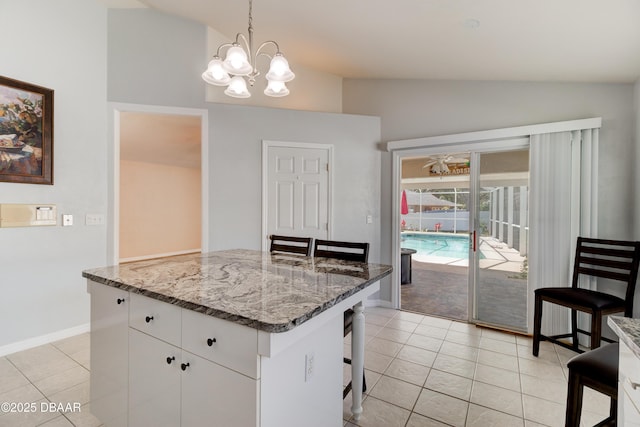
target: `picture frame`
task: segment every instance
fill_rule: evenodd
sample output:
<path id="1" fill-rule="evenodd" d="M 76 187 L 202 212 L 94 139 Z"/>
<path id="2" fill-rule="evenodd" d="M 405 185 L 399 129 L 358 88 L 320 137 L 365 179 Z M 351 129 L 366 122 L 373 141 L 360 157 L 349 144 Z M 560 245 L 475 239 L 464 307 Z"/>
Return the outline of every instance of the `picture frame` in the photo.
<path id="1" fill-rule="evenodd" d="M 0 182 L 42 184 L 53 185 L 53 120 L 54 90 L 6 77 L 0 75 Z"/>

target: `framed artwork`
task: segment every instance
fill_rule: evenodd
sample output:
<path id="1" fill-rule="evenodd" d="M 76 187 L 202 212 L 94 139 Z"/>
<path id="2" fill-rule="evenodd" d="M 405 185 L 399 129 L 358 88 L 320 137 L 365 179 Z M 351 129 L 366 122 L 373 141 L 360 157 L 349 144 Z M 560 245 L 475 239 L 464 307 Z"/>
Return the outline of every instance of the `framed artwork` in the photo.
<path id="1" fill-rule="evenodd" d="M 53 185 L 53 90 L 24 82 L 0 76 L 0 182 L 43 184 Z"/>

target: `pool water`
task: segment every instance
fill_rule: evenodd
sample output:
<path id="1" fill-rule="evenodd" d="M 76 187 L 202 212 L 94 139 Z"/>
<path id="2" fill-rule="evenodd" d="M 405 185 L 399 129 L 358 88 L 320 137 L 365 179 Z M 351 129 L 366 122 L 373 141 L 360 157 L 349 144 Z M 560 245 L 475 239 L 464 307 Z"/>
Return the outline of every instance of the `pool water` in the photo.
<path id="1" fill-rule="evenodd" d="M 413 249 L 417 251 L 416 255 L 419 257 L 441 257 L 461 259 L 468 259 L 469 253 L 469 239 L 468 235 L 460 235 L 440 233 L 401 233 L 401 247 Z"/>

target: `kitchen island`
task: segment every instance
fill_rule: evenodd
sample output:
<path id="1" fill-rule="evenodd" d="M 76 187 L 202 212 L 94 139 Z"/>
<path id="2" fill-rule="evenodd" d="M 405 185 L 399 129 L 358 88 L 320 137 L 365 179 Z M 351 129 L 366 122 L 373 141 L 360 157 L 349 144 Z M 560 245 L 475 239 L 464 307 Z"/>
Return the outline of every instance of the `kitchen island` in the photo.
<path id="1" fill-rule="evenodd" d="M 364 328 L 363 301 L 379 289 L 379 280 L 391 273 L 391 266 L 328 259 L 272 254 L 248 250 L 231 250 L 142 261 L 84 271 L 91 299 L 91 410 L 106 426 L 202 426 L 342 426 L 343 312 L 352 306 L 355 311 L 352 346 L 354 396 L 352 410 L 356 418 L 361 412 L 361 386 L 364 355 Z"/>

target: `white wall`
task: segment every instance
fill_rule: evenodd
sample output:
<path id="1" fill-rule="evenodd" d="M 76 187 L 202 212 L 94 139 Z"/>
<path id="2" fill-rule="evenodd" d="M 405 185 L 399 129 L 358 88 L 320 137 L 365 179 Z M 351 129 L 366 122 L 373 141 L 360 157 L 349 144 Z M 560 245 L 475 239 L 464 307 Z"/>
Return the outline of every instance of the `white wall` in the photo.
<path id="1" fill-rule="evenodd" d="M 382 141 L 413 138 L 593 117 L 603 117 L 603 125 L 600 136 L 599 193 L 599 235 L 603 237 L 627 239 L 631 238 L 633 226 L 633 209 L 637 202 L 630 177 L 635 172 L 634 149 L 633 84 L 527 83 L 495 82 L 405 80 L 362 80 L 344 79 L 343 111 L 347 113 L 368 114 L 382 117 Z M 391 255 L 391 156 L 385 152 L 382 157 L 382 260 L 389 263 Z M 386 295 L 384 288 L 380 294 Z"/>
<path id="2" fill-rule="evenodd" d="M 634 150 L 634 157 L 636 165 L 640 156 L 640 79 L 634 84 L 634 113 L 635 127 Z M 640 168 L 634 167 L 634 173 L 635 177 L 633 190 L 632 194 L 634 195 L 634 216 L 635 220 L 634 225 L 634 237 L 636 240 L 640 240 L 640 197 L 638 197 L 640 190 Z M 640 292 L 637 293 L 636 306 L 640 303 Z"/>
<path id="3" fill-rule="evenodd" d="M 212 249 L 239 248 L 261 249 L 262 207 L 261 203 L 262 179 L 262 140 L 334 144 L 333 238 L 339 240 L 367 241 L 371 243 L 370 260 L 376 263 L 379 259 L 380 217 L 380 152 L 377 148 L 380 123 L 378 118 L 374 117 L 319 113 L 217 104 L 211 106 L 209 119 L 212 148 L 210 152 L 210 167 L 211 175 L 210 188 L 211 218 L 209 243 Z M 373 215 L 373 224 L 366 224 L 366 215 Z"/>
<path id="4" fill-rule="evenodd" d="M 372 245 L 371 260 L 378 261 L 380 228 L 380 152 L 377 145 L 380 139 L 380 122 L 378 118 L 370 117 L 216 103 L 204 104 L 205 85 L 200 76 L 208 60 L 206 53 L 206 28 L 199 23 L 169 16 L 153 10 L 114 10 L 109 12 L 109 101 L 200 108 L 207 108 L 209 112 L 209 195 L 210 199 L 209 244 L 211 249 L 236 248 L 261 249 L 262 140 L 335 144 L 334 193 L 334 239 L 368 240 Z M 161 73 L 151 75 L 141 62 L 153 64 L 153 68 L 167 69 Z M 196 69 L 175 65 L 176 60 L 190 64 L 201 63 Z M 182 52 L 178 58 L 166 56 L 165 52 Z M 367 215 L 372 215 L 374 222 L 368 225 L 364 222 Z M 143 52 L 145 56 L 143 61 L 132 59 Z M 162 93 L 169 83 L 171 94 Z M 139 34 L 144 34 L 143 38 L 132 42 Z M 170 33 L 172 37 L 166 38 L 163 33 Z M 314 87 L 304 87 L 313 93 Z M 277 99 L 270 107 L 278 106 Z"/>
<path id="5" fill-rule="evenodd" d="M 79 327 L 76 332 L 89 322 L 89 299 L 81 273 L 83 269 L 103 265 L 106 261 L 106 230 L 104 226 L 84 226 L 85 213 L 106 213 L 106 33 L 107 15 L 105 7 L 96 1 L 78 0 L 0 0 L 3 39 L 0 64 L 0 75 L 17 79 L 54 89 L 54 186 L 0 183 L 0 203 L 52 203 L 57 205 L 58 214 L 74 214 L 74 226 L 0 229 L 0 279 L 2 294 L 0 301 L 0 354 L 18 349 L 41 336 Z"/>

